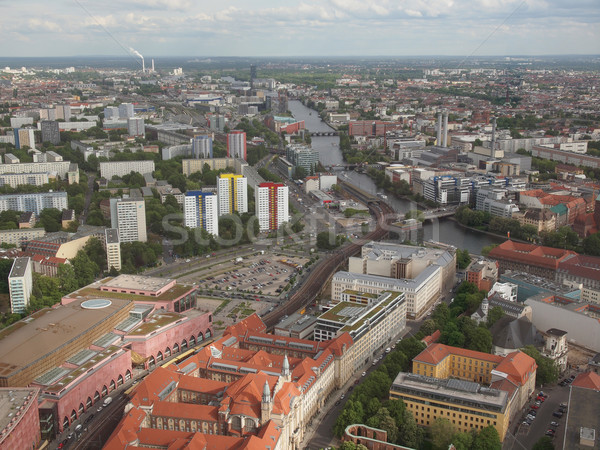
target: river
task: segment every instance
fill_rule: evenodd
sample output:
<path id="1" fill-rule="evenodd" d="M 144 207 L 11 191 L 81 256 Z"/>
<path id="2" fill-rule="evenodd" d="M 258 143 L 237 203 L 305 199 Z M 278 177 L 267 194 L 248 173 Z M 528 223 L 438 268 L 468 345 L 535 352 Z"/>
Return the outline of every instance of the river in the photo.
<path id="1" fill-rule="evenodd" d="M 437 241 L 453 245 L 458 248 L 465 249 L 474 254 L 481 254 L 482 248 L 493 243 L 501 243 L 505 239 L 465 229 L 452 220 L 444 219 L 431 223 L 424 224 L 424 239 Z M 319 160 L 325 167 L 344 163 L 339 147 L 339 140 L 337 136 L 332 137 L 322 136 L 324 137 L 312 136 L 312 147 L 319 152 Z M 312 132 L 332 131 L 331 127 L 321 120 L 317 112 L 305 106 L 298 100 L 291 100 L 288 108 L 297 120 L 304 120 L 306 129 Z M 336 171 L 338 177 L 355 185 L 365 191 L 377 194 L 377 188 L 371 178 L 366 175 L 352 171 Z M 388 196 L 387 201 L 397 213 L 403 214 L 416 207 L 409 201 Z"/>

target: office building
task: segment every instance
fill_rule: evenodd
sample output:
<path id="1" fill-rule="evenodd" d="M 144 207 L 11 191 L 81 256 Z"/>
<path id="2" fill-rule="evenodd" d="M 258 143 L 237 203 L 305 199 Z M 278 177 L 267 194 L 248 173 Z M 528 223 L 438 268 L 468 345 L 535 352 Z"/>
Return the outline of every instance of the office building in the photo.
<path id="1" fill-rule="evenodd" d="M 117 229 L 120 242 L 133 242 L 138 241 L 143 242 L 147 242 L 145 203 L 143 199 L 124 199 L 110 198 L 111 222 L 111 227 Z"/>
<path id="2" fill-rule="evenodd" d="M 145 136 L 144 118 L 131 117 L 127 119 L 127 127 L 129 136 Z"/>
<path id="3" fill-rule="evenodd" d="M 103 162 L 100 163 L 100 169 L 101 177 L 107 180 L 111 180 L 114 176 L 121 177 L 124 175 L 128 175 L 132 172 L 137 172 L 143 175 L 154 172 L 155 168 L 154 160 L 137 160 L 135 161 Z"/>
<path id="4" fill-rule="evenodd" d="M 54 121 L 40 121 L 42 143 L 48 142 L 54 145 L 60 145 L 60 137 L 59 126 L 58 122 Z"/>
<path id="5" fill-rule="evenodd" d="M 319 162 L 319 153 L 315 150 L 304 145 L 298 144 L 291 144 L 286 147 L 286 159 L 293 165 L 295 173 L 296 168 L 301 167 L 304 171 L 306 175 L 313 175 Z"/>
<path id="6" fill-rule="evenodd" d="M 33 128 L 14 128 L 15 145 L 16 149 L 22 149 L 26 147 L 31 148 L 31 149 L 35 148 L 35 136 Z"/>
<path id="7" fill-rule="evenodd" d="M 261 232 L 268 231 L 274 231 L 279 229 L 284 222 L 289 222 L 289 188 L 283 184 L 279 183 L 262 183 L 255 189 L 255 204 L 256 214 L 259 224 L 259 228 Z"/>
<path id="8" fill-rule="evenodd" d="M 44 192 L 42 193 L 16 194 L 10 194 L 0 195 L 0 212 L 8 210 L 27 212 L 33 212 L 37 217 L 45 208 L 54 208 L 61 211 L 67 208 L 67 192 Z"/>
<path id="9" fill-rule="evenodd" d="M 105 230 L 105 243 L 107 259 L 107 267 L 109 271 L 113 268 L 118 271 L 122 270 L 121 269 L 121 262 L 120 241 L 118 231 L 119 229 L 111 228 Z"/>
<path id="10" fill-rule="evenodd" d="M 104 119 L 107 120 L 114 120 L 119 119 L 119 107 L 113 106 L 109 106 L 104 108 Z"/>
<path id="11" fill-rule="evenodd" d="M 200 228 L 206 230 L 209 234 L 218 235 L 218 196 L 212 192 L 194 191 L 189 191 L 185 193 L 184 202 L 184 226 L 188 228 Z"/>
<path id="12" fill-rule="evenodd" d="M 247 179 L 241 175 L 227 174 L 220 174 L 217 180 L 218 208 L 218 215 L 221 216 L 237 212 L 241 214 L 248 212 L 247 189 Z"/>
<path id="13" fill-rule="evenodd" d="M 242 131 L 235 130 L 227 134 L 227 157 L 245 159 L 246 161 L 247 157 L 246 133 Z"/>
<path id="14" fill-rule="evenodd" d="M 30 257 L 19 257 L 14 260 L 8 280 L 10 296 L 11 310 L 12 313 L 24 313 L 29 304 L 29 302 L 32 290 L 32 265 Z"/>
<path id="15" fill-rule="evenodd" d="M 118 106 L 119 113 L 119 119 L 124 119 L 133 118 L 135 113 L 134 110 L 134 105 L 130 103 L 123 103 Z"/>
<path id="16" fill-rule="evenodd" d="M 209 135 L 195 135 L 192 141 L 192 155 L 194 159 L 213 158 L 213 146 L 212 137 Z"/>

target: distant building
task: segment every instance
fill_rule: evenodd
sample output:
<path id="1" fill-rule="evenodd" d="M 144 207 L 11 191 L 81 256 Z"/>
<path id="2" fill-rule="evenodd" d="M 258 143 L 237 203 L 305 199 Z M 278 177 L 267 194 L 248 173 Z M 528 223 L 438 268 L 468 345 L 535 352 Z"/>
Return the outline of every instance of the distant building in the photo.
<path id="1" fill-rule="evenodd" d="M 125 119 L 134 117 L 135 113 L 134 109 L 134 105 L 130 103 L 123 103 L 118 106 L 119 116 L 120 119 Z"/>
<path id="2" fill-rule="evenodd" d="M 496 282 L 498 278 L 499 267 L 497 262 L 486 260 L 480 260 L 472 263 L 466 270 L 466 281 L 475 284 L 479 290 L 489 291 Z"/>
<path id="3" fill-rule="evenodd" d="M 219 217 L 227 214 L 231 214 L 238 211 L 240 214 L 248 212 L 247 185 L 247 179 L 241 175 L 227 174 L 221 174 L 217 179 L 217 190 L 219 206 L 218 211 Z"/>
<path id="4" fill-rule="evenodd" d="M 49 172 L 43 172 L 41 173 L 9 173 L 0 175 L 0 186 L 5 186 L 7 185 L 15 188 L 22 185 L 41 186 L 49 183 Z"/>
<path id="5" fill-rule="evenodd" d="M 100 163 L 100 173 L 101 177 L 110 180 L 114 177 L 121 177 L 124 175 L 128 175 L 132 172 L 136 172 L 141 174 L 152 173 L 155 169 L 154 161 L 150 160 L 138 160 L 136 161 L 101 162 Z"/>
<path id="6" fill-rule="evenodd" d="M 15 142 L 15 146 L 17 149 L 21 149 L 25 147 L 31 148 L 35 148 L 35 136 L 33 128 L 15 128 L 14 130 Z"/>
<path id="7" fill-rule="evenodd" d="M 61 224 L 62 228 L 68 228 L 71 223 L 75 222 L 76 218 L 75 211 L 72 209 L 64 209 L 62 213 L 61 220 Z"/>
<path id="8" fill-rule="evenodd" d="M 524 212 L 512 215 L 514 218 L 518 220 L 521 225 L 530 225 L 536 228 L 537 232 L 539 233 L 543 231 L 555 231 L 557 228 L 557 214 L 549 209 L 529 209 Z"/>
<path id="9" fill-rule="evenodd" d="M 504 299 L 512 302 L 516 302 L 518 297 L 518 286 L 513 283 L 509 283 L 495 282 L 488 294 L 488 296 L 492 296 L 495 292 Z"/>
<path id="10" fill-rule="evenodd" d="M 105 230 L 105 242 L 107 258 L 107 267 L 109 271 L 113 268 L 118 271 L 122 270 L 121 269 L 121 260 L 120 241 L 118 231 L 118 229 L 112 228 Z"/>
<path id="11" fill-rule="evenodd" d="M 278 230 L 282 224 L 290 221 L 288 204 L 289 198 L 289 188 L 283 184 L 279 183 L 261 183 L 255 190 L 255 211 L 259 224 L 259 228 L 261 232 Z"/>
<path id="12" fill-rule="evenodd" d="M 145 132 L 144 119 L 137 117 L 131 117 L 127 119 L 127 127 L 129 136 L 145 136 Z"/>
<path id="13" fill-rule="evenodd" d="M 115 106 L 109 106 L 104 108 L 104 119 L 107 120 L 114 120 L 119 119 L 119 107 Z"/>
<path id="14" fill-rule="evenodd" d="M 19 223 L 18 224 L 20 229 L 27 228 L 33 228 L 36 222 L 36 217 L 34 216 L 36 215 L 31 212 L 26 212 L 22 213 L 19 219 Z"/>
<path id="15" fill-rule="evenodd" d="M 143 199 L 124 199 L 110 198 L 111 220 L 111 227 L 118 230 L 120 242 L 133 242 L 138 241 L 143 242 L 147 242 L 145 203 Z"/>
<path id="16" fill-rule="evenodd" d="M 541 353 L 555 362 L 555 363 L 562 373 L 567 369 L 568 346 L 566 336 L 567 332 L 556 328 L 552 328 L 546 331 L 546 338 L 544 347 Z"/>
<path id="17" fill-rule="evenodd" d="M 227 157 L 236 158 L 247 160 L 247 155 L 246 132 L 235 130 L 227 134 Z"/>
<path id="18" fill-rule="evenodd" d="M 30 298 L 33 286 L 32 283 L 32 265 L 30 257 L 19 257 L 14 260 L 8 280 L 10 296 L 11 310 L 12 313 L 24 313 L 29 305 Z"/>
<path id="19" fill-rule="evenodd" d="M 10 194 L 0 195 L 0 211 L 13 210 L 13 211 L 32 212 L 37 216 L 45 209 L 50 208 L 54 208 L 62 211 L 67 208 L 67 192 L 41 192 L 43 193 L 17 194 Z"/>
<path id="20" fill-rule="evenodd" d="M 195 135 L 192 141 L 192 156 L 197 159 L 212 158 L 213 156 L 213 146 L 212 137 L 209 135 Z"/>
<path id="21" fill-rule="evenodd" d="M 48 142 L 54 145 L 60 145 L 60 135 L 59 126 L 58 122 L 54 121 L 40 121 L 42 143 Z"/>
<path id="22" fill-rule="evenodd" d="M 306 175 L 313 175 L 319 162 L 319 153 L 315 150 L 306 146 L 298 144 L 291 144 L 286 147 L 286 158 L 294 167 L 294 172 L 299 166 L 305 171 Z"/>
<path id="23" fill-rule="evenodd" d="M 16 229 L 0 230 L 0 243 L 11 245 L 21 248 L 30 240 L 37 239 L 45 235 L 45 231 L 44 228 L 24 228 L 22 229 Z"/>
<path id="24" fill-rule="evenodd" d="M 184 202 L 184 226 L 188 228 L 201 228 L 214 236 L 218 235 L 218 198 L 216 194 L 208 192 L 198 191 L 189 191 L 185 193 Z"/>

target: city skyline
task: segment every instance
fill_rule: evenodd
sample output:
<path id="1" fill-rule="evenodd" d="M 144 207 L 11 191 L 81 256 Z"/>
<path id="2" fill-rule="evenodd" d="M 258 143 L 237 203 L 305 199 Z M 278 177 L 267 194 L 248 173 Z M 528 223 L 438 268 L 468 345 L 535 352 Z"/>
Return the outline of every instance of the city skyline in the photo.
<path id="1" fill-rule="evenodd" d="M 7 43 L 0 51 L 1 56 L 47 56 L 149 54 L 155 55 L 188 56 L 325 56 L 378 55 L 401 56 L 433 55 L 498 56 L 506 55 L 589 54 L 600 53 L 600 5 L 592 0 L 550 0 L 490 2 L 486 0 L 473 3 L 460 0 L 438 0 L 431 2 L 394 2 L 387 0 L 360 2 L 353 0 L 304 1 L 292 4 L 263 0 L 246 4 L 242 2 L 223 8 L 218 4 L 185 0 L 131 0 L 124 2 L 109 1 L 101 4 L 80 0 L 48 3 L 35 0 L 24 4 L 16 4 L 3 8 L 3 16 L 0 20 Z"/>

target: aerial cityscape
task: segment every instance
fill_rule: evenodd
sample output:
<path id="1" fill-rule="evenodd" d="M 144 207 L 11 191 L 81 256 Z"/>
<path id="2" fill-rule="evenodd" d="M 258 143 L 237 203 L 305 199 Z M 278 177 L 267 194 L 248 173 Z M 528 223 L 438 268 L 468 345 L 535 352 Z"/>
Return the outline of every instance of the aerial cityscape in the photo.
<path id="1" fill-rule="evenodd" d="M 468 450 L 600 448 L 600 6 L 587 2 L 432 2 L 407 5 L 384 1 L 311 1 L 285 6 L 266 0 L 249 7 L 160 0 L 95 3 L 77 0 L 52 6 L 40 1 L 6 7 L 1 22 L 6 39 L 0 55 L 0 449 L 213 449 Z"/>

